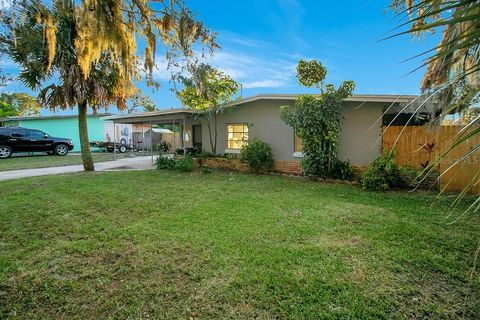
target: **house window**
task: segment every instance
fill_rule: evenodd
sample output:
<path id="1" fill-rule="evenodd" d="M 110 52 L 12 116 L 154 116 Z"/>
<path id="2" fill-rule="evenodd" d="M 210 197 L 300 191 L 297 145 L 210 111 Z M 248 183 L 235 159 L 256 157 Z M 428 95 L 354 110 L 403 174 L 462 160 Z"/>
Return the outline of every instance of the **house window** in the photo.
<path id="1" fill-rule="evenodd" d="M 242 147 L 243 146 L 248 144 L 248 126 L 245 124 L 228 124 L 227 127 L 227 148 L 230 149 L 241 149 Z"/>
<path id="2" fill-rule="evenodd" d="M 294 136 L 294 152 L 297 153 L 302 153 L 303 151 L 303 143 L 301 138 L 295 133 Z"/>

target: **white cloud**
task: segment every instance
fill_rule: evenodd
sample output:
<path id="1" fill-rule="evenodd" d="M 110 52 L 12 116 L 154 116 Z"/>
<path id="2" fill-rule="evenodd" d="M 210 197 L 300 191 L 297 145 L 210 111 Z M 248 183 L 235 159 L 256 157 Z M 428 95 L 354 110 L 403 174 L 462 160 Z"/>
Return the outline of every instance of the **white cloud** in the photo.
<path id="1" fill-rule="evenodd" d="M 295 77 L 295 71 L 296 61 L 291 59 L 279 58 L 270 58 L 249 54 L 237 52 L 231 52 L 226 50 L 216 53 L 211 63 L 218 68 L 228 74 L 243 85 L 243 88 L 278 88 L 287 86 L 292 83 Z"/>
<path id="2" fill-rule="evenodd" d="M 242 85 L 244 89 L 257 88 L 278 88 L 286 86 L 285 82 L 278 80 L 264 80 L 260 81 L 245 82 Z"/>
<path id="3" fill-rule="evenodd" d="M 295 79 L 295 70 L 297 59 L 284 55 L 277 58 L 268 58 L 252 54 L 243 53 L 236 51 L 223 50 L 215 53 L 213 57 L 204 58 L 203 61 L 209 63 L 230 76 L 240 83 L 245 89 L 260 88 L 279 88 L 289 86 Z M 164 81 L 170 80 L 172 72 L 179 72 L 180 68 L 173 68 L 167 69 L 167 65 L 164 58 L 157 57 L 156 62 L 156 67 L 154 71 L 154 75 L 157 80 Z"/>
<path id="4" fill-rule="evenodd" d="M 12 6 L 12 2 L 14 1 L 8 0 L 0 0 L 0 10 L 7 10 Z"/>

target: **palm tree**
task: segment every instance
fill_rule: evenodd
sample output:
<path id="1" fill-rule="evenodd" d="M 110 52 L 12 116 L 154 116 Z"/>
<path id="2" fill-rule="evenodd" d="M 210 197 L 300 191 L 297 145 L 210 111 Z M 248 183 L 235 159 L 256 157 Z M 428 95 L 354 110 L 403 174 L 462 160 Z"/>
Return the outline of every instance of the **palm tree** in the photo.
<path id="1" fill-rule="evenodd" d="M 54 0 L 49 6 L 38 0 L 26 0 L 12 8 L 12 14 L 4 16 L 3 31 L 0 37 L 0 43 L 12 60 L 21 67 L 20 80 L 31 89 L 40 91 L 38 98 L 43 105 L 53 110 L 58 109 L 78 108 L 78 122 L 83 164 L 86 171 L 94 170 L 89 144 L 87 125 L 87 114 L 89 106 L 95 113 L 98 108 L 106 108 L 114 102 L 119 110 L 126 109 L 126 100 L 137 92 L 135 81 L 140 80 L 140 72 L 145 70 L 147 83 L 156 85 L 152 77 L 157 36 L 163 41 L 169 63 L 174 63 L 179 56 L 187 57 L 193 54 L 191 47 L 198 39 L 211 50 L 216 47 L 215 38 L 201 23 L 193 20 L 192 15 L 181 0 L 161 1 L 162 8 L 155 9 L 145 1 L 127 0 L 86 0 L 79 2 L 72 0 Z M 136 42 L 137 38 L 146 38 L 144 65 L 140 67 Z"/>
<path id="2" fill-rule="evenodd" d="M 75 16 L 75 6 L 73 1 L 65 0 L 61 1 L 54 1 L 52 8 L 48 8 L 39 2 L 31 2 L 22 8 L 26 18 L 23 23 L 18 24 L 15 28 L 15 39 L 10 39 L 9 53 L 12 58 L 21 68 L 19 78 L 25 85 L 34 90 L 41 88 L 38 99 L 43 105 L 53 110 L 57 108 L 64 109 L 78 107 L 78 120 L 83 164 L 86 171 L 94 170 L 94 166 L 90 151 L 87 126 L 87 114 L 89 105 L 94 111 L 99 107 L 105 107 L 114 102 L 124 102 L 115 100 L 123 98 L 116 95 L 115 90 L 120 79 L 118 67 L 109 56 L 105 53 L 88 76 L 84 74 L 77 62 L 78 58 L 74 43 L 78 31 Z M 46 24 L 54 24 L 53 32 L 50 36 L 55 40 L 44 41 L 47 28 Z M 45 85 L 46 82 L 53 78 L 53 83 Z M 40 18 L 45 20 L 44 24 L 39 23 Z M 49 50 L 53 50 L 54 54 L 50 55 Z M 54 48 L 48 48 L 53 44 Z"/>
<path id="3" fill-rule="evenodd" d="M 403 22 L 398 28 L 406 27 L 406 30 L 398 32 L 390 37 L 408 34 L 419 36 L 424 33 L 431 33 L 441 30 L 442 36 L 439 44 L 435 47 L 412 58 L 425 57 L 419 68 L 426 66 L 427 68 L 420 86 L 424 96 L 436 98 L 441 104 L 441 113 L 437 114 L 433 121 L 437 121 L 450 114 L 468 114 L 480 101 L 480 2 L 476 0 L 392 0 L 392 7 Z M 442 152 L 426 169 L 426 173 L 433 171 L 446 156 L 468 140 L 480 134 L 480 116 L 468 117 L 465 126 L 452 142 L 451 146 Z M 470 185 L 480 183 L 480 166 L 477 172 L 472 172 L 472 180 Z M 462 159 L 471 156 L 475 149 L 463 155 L 455 164 L 459 164 Z M 480 198 L 479 196 L 471 207 L 480 210 Z M 462 192 L 454 203 L 454 205 L 458 204 L 466 192 Z"/>

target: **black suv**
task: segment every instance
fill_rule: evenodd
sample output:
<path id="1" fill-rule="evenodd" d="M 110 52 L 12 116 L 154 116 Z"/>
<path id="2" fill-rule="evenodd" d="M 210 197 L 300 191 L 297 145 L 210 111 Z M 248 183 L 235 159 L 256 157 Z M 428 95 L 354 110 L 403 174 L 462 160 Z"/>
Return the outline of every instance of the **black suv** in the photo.
<path id="1" fill-rule="evenodd" d="M 51 137 L 51 136 L 39 130 L 16 127 L 0 127 L 0 159 L 5 159 L 10 157 L 12 153 L 25 152 L 46 152 L 49 154 L 55 154 L 60 156 L 64 156 L 74 148 L 73 144 L 71 139 Z"/>

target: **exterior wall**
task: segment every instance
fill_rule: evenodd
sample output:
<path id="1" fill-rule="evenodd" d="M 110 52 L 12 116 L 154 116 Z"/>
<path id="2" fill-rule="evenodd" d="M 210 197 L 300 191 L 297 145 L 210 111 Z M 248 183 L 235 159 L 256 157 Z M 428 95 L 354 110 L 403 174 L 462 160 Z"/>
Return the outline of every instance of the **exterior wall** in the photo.
<path id="1" fill-rule="evenodd" d="M 52 136 L 71 139 L 73 141 L 74 147 L 73 151 L 80 151 L 80 141 L 78 131 L 78 121 L 76 117 L 74 118 L 46 119 L 34 119 L 22 120 L 19 122 L 19 126 L 33 129 L 38 129 Z M 104 131 L 103 126 L 103 122 L 102 118 L 89 116 L 88 119 L 88 126 L 89 140 L 91 141 L 98 140 L 103 141 Z"/>
<path id="2" fill-rule="evenodd" d="M 19 125 L 19 121 L 5 121 L 0 123 L 0 128 L 1 126 L 8 127 L 18 127 Z"/>
<path id="3" fill-rule="evenodd" d="M 354 166 L 367 166 L 375 159 L 381 156 L 381 152 L 382 144 L 381 140 L 377 141 L 381 135 L 382 131 L 382 114 L 385 106 L 390 105 L 387 103 L 366 103 L 359 108 L 361 103 L 355 102 L 345 102 L 343 110 L 343 118 L 342 130 L 339 139 L 338 157 L 342 160 L 349 160 Z M 375 124 L 371 130 L 368 129 Z"/>
<path id="4" fill-rule="evenodd" d="M 227 138 L 226 125 L 230 123 L 249 123 L 249 139 L 256 137 L 266 142 L 271 146 L 275 160 L 301 161 L 294 156 L 294 133 L 292 128 L 284 123 L 280 118 L 280 106 L 293 106 L 294 102 L 290 100 L 260 100 L 239 105 L 218 117 L 217 153 L 225 153 L 227 145 Z M 364 103 L 361 108 L 355 109 L 362 103 L 354 102 L 345 102 L 343 113 L 344 118 L 339 143 L 339 159 L 348 160 L 355 166 L 365 166 L 381 155 L 381 143 L 374 144 L 382 132 L 381 121 L 377 121 L 382 115 L 385 103 Z M 211 151 L 209 140 L 208 125 L 202 125 L 203 146 L 206 150 Z M 371 130 L 367 130 L 375 123 L 377 124 Z"/>

